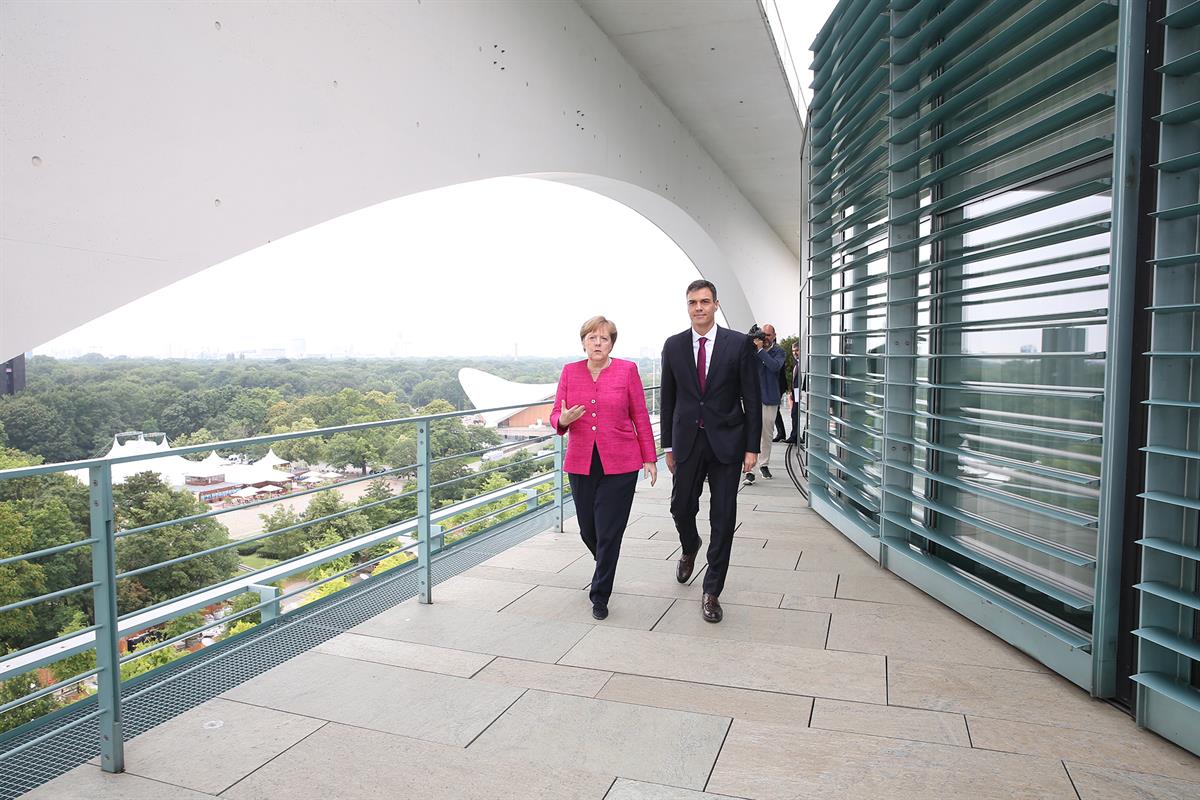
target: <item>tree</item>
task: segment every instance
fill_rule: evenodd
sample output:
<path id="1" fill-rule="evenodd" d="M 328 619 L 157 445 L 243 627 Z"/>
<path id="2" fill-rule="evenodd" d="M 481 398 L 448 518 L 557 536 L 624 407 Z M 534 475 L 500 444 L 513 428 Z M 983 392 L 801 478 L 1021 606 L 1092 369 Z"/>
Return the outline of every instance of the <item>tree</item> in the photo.
<path id="1" fill-rule="evenodd" d="M 137 676 L 166 665 L 184 656 L 186 652 L 173 645 L 168 645 L 131 660 L 121 665 L 120 670 L 122 682 L 127 681 Z M 154 645 L 147 644 L 146 649 Z"/>
<path id="2" fill-rule="evenodd" d="M 46 575 L 42 566 L 28 559 L 0 565 L 0 605 L 5 605 L 38 596 L 46 592 Z M 0 613 L 0 644 L 4 649 L 18 650 L 41 641 L 39 634 L 41 630 L 37 616 L 41 603 Z M 33 532 L 11 503 L 0 503 L 0 558 L 14 557 L 35 550 Z"/>
<path id="3" fill-rule="evenodd" d="M 39 718 L 58 708 L 62 704 L 52 695 L 46 695 L 11 709 L 0 716 L 0 732 L 11 730 L 25 723 Z M 34 672 L 28 672 L 0 682 L 0 705 L 25 697 L 43 687 Z"/>
<path id="4" fill-rule="evenodd" d="M 313 550 L 322 540 L 331 542 L 343 541 L 370 531 L 369 521 L 362 512 L 348 514 L 331 520 L 314 523 L 307 528 L 310 545 Z M 351 509 L 353 506 L 343 500 L 339 493 L 332 491 L 322 491 L 313 496 L 303 516 L 305 521 L 313 521 Z"/>
<path id="5" fill-rule="evenodd" d="M 117 569 L 123 572 L 206 550 L 230 542 L 227 529 L 212 518 L 177 524 L 121 538 L 117 543 Z M 136 474 L 114 488 L 114 501 L 117 527 L 124 530 L 198 514 L 206 508 L 190 492 L 170 489 L 156 473 L 145 472 Z M 145 587 L 145 601 L 154 604 L 220 582 L 236 573 L 238 559 L 236 553 L 228 549 L 143 573 L 122 583 Z M 142 593 L 128 588 L 123 597 L 134 605 L 121 608 L 123 614 L 144 607 Z"/>
<path id="6" fill-rule="evenodd" d="M 61 682 L 94 668 L 96 664 L 95 648 L 92 648 L 56 661 L 49 667 L 57 683 Z M 67 623 L 57 634 L 64 635 L 75 632 L 87 627 L 88 621 L 86 616 L 80 611 L 74 611 Z"/>
<path id="7" fill-rule="evenodd" d="M 261 540 L 256 553 L 262 557 L 281 560 L 293 558 L 306 552 L 308 546 L 316 539 L 308 528 L 293 529 Z M 264 532 L 278 531 L 298 525 L 303 521 L 300 515 L 290 507 L 277 504 L 269 514 L 263 513 L 258 514 L 264 525 Z"/>

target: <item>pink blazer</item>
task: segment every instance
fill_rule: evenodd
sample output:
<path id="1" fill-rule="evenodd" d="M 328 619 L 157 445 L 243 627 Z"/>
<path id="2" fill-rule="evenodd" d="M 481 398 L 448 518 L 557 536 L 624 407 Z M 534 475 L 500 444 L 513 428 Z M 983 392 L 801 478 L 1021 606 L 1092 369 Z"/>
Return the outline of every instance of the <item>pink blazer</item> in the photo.
<path id="1" fill-rule="evenodd" d="M 566 473 L 585 474 L 590 473 L 593 445 L 598 449 L 605 474 L 617 474 L 637 471 L 646 463 L 656 462 L 657 458 L 644 392 L 636 363 L 627 360 L 612 358 L 609 366 L 593 381 L 587 367 L 587 359 L 565 365 L 561 375 L 550 420 L 560 436 L 570 431 L 564 465 Z M 583 404 L 585 414 L 564 430 L 558 425 L 564 399 L 568 408 Z"/>

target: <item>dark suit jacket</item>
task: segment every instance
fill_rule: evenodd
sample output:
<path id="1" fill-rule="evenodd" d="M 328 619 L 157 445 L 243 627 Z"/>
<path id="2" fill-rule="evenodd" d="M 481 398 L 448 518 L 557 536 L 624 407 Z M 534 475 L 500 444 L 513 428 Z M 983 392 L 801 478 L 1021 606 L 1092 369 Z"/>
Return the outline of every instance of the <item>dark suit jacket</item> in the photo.
<path id="1" fill-rule="evenodd" d="M 745 335 L 718 326 L 711 360 L 708 367 L 705 393 L 701 397 L 690 329 L 670 337 L 665 342 L 662 357 L 661 400 L 661 445 L 672 448 L 676 461 L 686 460 L 691 453 L 699 430 L 698 423 L 703 410 L 704 429 L 715 457 L 722 463 L 741 462 L 746 452 L 759 452 L 762 422 L 759 373 L 761 369 L 753 342 Z"/>

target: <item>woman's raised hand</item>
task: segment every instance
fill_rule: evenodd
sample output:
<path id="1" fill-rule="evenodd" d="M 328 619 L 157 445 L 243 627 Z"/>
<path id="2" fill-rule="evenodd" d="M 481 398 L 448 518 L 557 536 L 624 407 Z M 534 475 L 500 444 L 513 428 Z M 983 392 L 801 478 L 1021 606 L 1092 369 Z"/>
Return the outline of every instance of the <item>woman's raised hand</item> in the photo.
<path id="1" fill-rule="evenodd" d="M 559 428 L 565 429 L 583 416 L 585 409 L 583 405 L 577 405 L 570 408 L 566 406 L 565 400 L 563 400 L 560 411 L 560 417 L 558 423 Z"/>

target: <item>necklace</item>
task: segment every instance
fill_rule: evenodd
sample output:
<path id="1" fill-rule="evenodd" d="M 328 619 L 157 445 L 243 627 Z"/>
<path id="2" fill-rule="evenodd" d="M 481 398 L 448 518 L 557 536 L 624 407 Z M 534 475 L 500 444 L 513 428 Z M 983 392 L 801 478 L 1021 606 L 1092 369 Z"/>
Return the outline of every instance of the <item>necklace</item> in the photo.
<path id="1" fill-rule="evenodd" d="M 611 364 L 611 358 L 609 358 L 601 367 L 595 367 L 589 359 L 588 364 L 588 369 L 593 378 L 597 378 L 601 372 Z"/>

